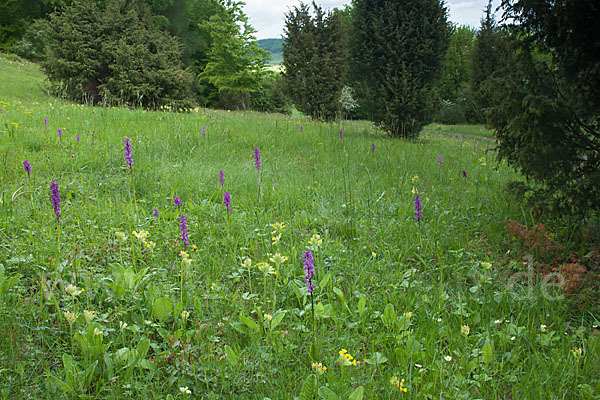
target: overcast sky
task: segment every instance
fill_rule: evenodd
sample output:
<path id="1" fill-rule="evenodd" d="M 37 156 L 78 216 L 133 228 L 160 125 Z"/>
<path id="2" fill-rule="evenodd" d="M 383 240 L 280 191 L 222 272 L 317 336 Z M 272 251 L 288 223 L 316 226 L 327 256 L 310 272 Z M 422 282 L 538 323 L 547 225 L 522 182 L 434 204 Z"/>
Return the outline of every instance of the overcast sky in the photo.
<path id="1" fill-rule="evenodd" d="M 244 0 L 246 4 L 245 11 L 250 20 L 251 25 L 258 31 L 256 35 L 258 39 L 271 38 L 279 38 L 283 35 L 284 18 L 284 14 L 292 7 L 299 4 L 299 0 Z M 453 22 L 463 25 L 470 25 L 477 28 L 480 25 L 480 21 L 483 11 L 489 0 L 447 0 L 446 5 L 449 10 L 449 19 Z M 315 2 L 325 9 L 329 9 L 342 6 L 350 3 L 350 0 L 318 0 Z M 493 0 L 493 4 L 494 8 L 499 5 L 500 0 Z M 306 0 L 305 3 L 310 3 L 310 0 Z M 501 15 L 496 16 L 497 20 Z"/>

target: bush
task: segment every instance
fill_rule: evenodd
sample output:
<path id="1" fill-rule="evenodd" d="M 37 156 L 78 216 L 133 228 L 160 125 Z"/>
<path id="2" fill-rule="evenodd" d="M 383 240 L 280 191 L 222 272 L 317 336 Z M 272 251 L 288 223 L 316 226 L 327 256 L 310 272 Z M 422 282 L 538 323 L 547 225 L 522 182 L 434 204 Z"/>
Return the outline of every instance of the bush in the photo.
<path id="1" fill-rule="evenodd" d="M 256 91 L 252 92 L 250 97 L 252 109 L 257 111 L 279 113 L 290 115 L 292 110 L 291 103 L 283 90 L 283 78 L 278 74 L 273 72 L 266 75 L 264 78 L 260 88 Z"/>
<path id="2" fill-rule="evenodd" d="M 465 88 L 460 91 L 458 96 L 454 101 L 446 100 L 440 100 L 434 119 L 436 122 L 444 124 L 478 124 L 483 122 L 483 119 L 478 111 L 474 102 L 469 93 L 468 88 Z"/>
<path id="3" fill-rule="evenodd" d="M 62 11 L 50 15 L 47 33 L 48 37 L 46 59 L 42 64 L 55 92 L 75 101 L 148 107 L 155 108 L 167 105 L 177 108 L 187 108 L 193 106 L 188 93 L 193 78 L 181 66 L 182 49 L 178 41 L 164 32 L 158 31 L 154 26 L 145 3 L 131 0 L 109 0 L 103 9 L 92 0 L 81 0 L 64 7 Z"/>
<path id="4" fill-rule="evenodd" d="M 48 23 L 47 20 L 42 19 L 38 19 L 31 24 L 26 31 L 22 39 L 13 45 L 10 50 L 19 56 L 30 61 L 39 62 L 45 58 L 45 44 L 47 40 Z"/>

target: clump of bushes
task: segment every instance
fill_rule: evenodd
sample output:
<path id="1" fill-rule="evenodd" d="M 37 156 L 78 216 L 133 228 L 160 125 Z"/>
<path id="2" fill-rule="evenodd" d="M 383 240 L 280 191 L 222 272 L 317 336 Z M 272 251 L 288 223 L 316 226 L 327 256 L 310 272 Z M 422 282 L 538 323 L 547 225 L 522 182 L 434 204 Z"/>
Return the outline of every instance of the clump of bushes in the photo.
<path id="1" fill-rule="evenodd" d="M 160 30 L 153 24 L 150 12 L 143 2 L 124 0 L 108 0 L 103 7 L 92 0 L 83 0 L 75 2 L 50 15 L 47 31 L 46 54 L 42 67 L 48 77 L 53 92 L 73 101 L 157 108 L 167 105 L 179 109 L 193 107 L 190 91 L 193 78 L 181 65 L 182 48 L 177 39 Z"/>

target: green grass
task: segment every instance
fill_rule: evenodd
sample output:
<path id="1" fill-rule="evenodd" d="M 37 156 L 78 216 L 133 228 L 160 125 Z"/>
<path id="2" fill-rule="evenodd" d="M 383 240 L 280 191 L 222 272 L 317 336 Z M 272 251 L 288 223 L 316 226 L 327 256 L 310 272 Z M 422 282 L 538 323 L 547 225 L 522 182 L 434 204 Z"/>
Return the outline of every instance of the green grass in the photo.
<path id="1" fill-rule="evenodd" d="M 427 126 L 426 128 L 426 132 L 431 133 L 449 134 L 460 135 L 468 137 L 473 136 L 477 136 L 489 138 L 494 138 L 495 136 L 493 131 L 487 128 L 483 125 L 447 125 L 434 123 Z"/>
<path id="2" fill-rule="evenodd" d="M 575 313 L 556 288 L 549 288 L 535 274 L 528 278 L 518 242 L 507 237 L 503 227 L 508 218 L 532 225 L 533 215 L 505 194 L 504 186 L 520 176 L 496 162 L 491 143 L 427 134 L 418 141 L 391 140 L 365 122 L 317 123 L 297 117 L 207 110 L 182 114 L 73 105 L 44 95 L 42 76 L 36 66 L 0 59 L 0 183 L 0 398 L 77 398 L 122 399 L 207 398 L 290 399 L 306 390 L 306 398 L 320 398 L 311 385 L 312 361 L 328 367 L 315 386 L 328 388 L 345 400 L 362 385 L 365 398 L 594 399 L 600 395 L 600 342 L 592 324 L 599 324 L 596 310 Z M 305 286 L 301 256 L 311 248 L 315 258 L 314 310 Z M 124 162 L 124 138 L 132 138 L 136 200 L 133 204 L 129 169 Z M 50 181 L 58 182 L 61 197 L 60 240 L 49 194 Z M 181 258 L 180 215 L 185 214 L 189 229 L 189 267 Z M 417 191 L 423 203 L 421 222 L 415 220 L 414 195 Z M 344 348 L 358 363 L 341 367 L 339 353 Z M 252 159 L 255 146 L 261 150 L 260 181 Z M 392 376 L 405 380 L 406 394 L 389 383 Z M 231 192 L 232 213 L 222 205 L 224 191 Z M 270 260 L 276 252 L 288 258 L 278 267 Z M 22 168 L 25 158 L 32 164 L 31 182 Z M 221 168 L 226 179 L 223 189 L 217 180 Z M 138 239 L 132 232 L 148 231 L 146 239 Z M 176 195 L 184 202 L 179 210 L 172 201 Z M 269 274 L 263 263 L 270 263 L 278 274 Z M 68 311 L 78 316 L 71 326 Z M 571 351 L 581 347 L 581 357 Z"/>

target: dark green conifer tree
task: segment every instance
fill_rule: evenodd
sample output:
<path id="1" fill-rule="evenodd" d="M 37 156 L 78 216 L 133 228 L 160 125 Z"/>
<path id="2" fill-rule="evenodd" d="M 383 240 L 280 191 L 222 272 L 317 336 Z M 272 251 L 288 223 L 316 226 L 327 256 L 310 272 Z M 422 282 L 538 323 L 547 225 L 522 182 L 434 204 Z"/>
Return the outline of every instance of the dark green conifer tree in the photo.
<path id="1" fill-rule="evenodd" d="M 340 49 L 341 39 L 341 22 L 337 11 L 326 13 L 313 2 L 314 16 L 310 11 L 310 7 L 302 3 L 286 14 L 283 48 L 284 81 L 287 93 L 298 110 L 317 119 L 332 120 L 339 116 L 341 108 L 342 74 L 343 62 L 342 53 Z"/>
<path id="2" fill-rule="evenodd" d="M 189 107 L 191 103 L 188 97 L 191 77 L 181 66 L 181 46 L 177 40 L 166 33 L 158 30 L 150 20 L 151 16 L 145 2 L 137 0 L 107 0 L 105 6 L 101 7 L 93 0 L 83 0 L 74 2 L 50 16 L 47 35 L 46 58 L 42 66 L 57 94 L 78 101 L 101 102 L 154 108 L 166 105 L 177 107 Z"/>
<path id="3" fill-rule="evenodd" d="M 490 0 L 485 10 L 485 14 L 481 21 L 480 28 L 476 34 L 475 41 L 472 53 L 471 65 L 470 90 L 471 96 L 476 106 L 478 114 L 483 117 L 483 111 L 491 105 L 489 97 L 481 87 L 484 82 L 489 79 L 498 71 L 502 68 L 508 55 L 507 52 L 506 36 L 497 23 L 492 8 L 492 2 Z"/>
<path id="4" fill-rule="evenodd" d="M 447 23 L 447 13 L 441 0 L 354 0 L 352 17 L 353 23 L 351 72 L 358 101 L 371 120 L 394 136 L 412 137 L 417 136 L 424 125 L 431 120 L 435 104 L 433 88 L 440 74 L 452 27 Z"/>
<path id="5" fill-rule="evenodd" d="M 542 210 L 550 211 L 558 215 L 585 215 L 591 211 L 600 212 L 600 42 L 595 38 L 600 37 L 600 26 L 597 22 L 598 3 L 594 0 L 561 1 L 516 0 L 503 0 L 504 17 L 515 23 L 508 26 L 511 47 L 507 58 L 502 64 L 502 69 L 482 84 L 484 93 L 491 100 L 486 112 L 487 122 L 495 129 L 499 143 L 499 156 L 528 177 L 527 185 L 519 184 L 519 188 L 526 188 L 529 198 Z"/>

